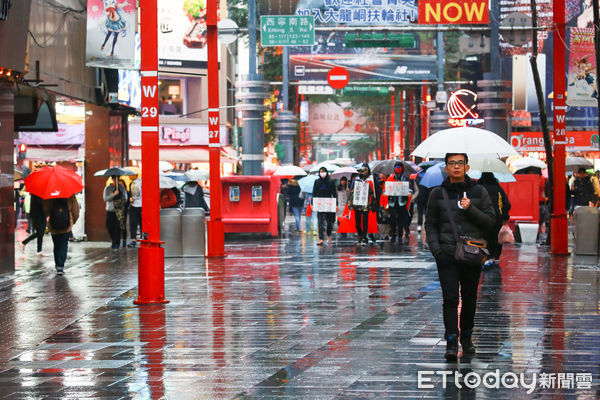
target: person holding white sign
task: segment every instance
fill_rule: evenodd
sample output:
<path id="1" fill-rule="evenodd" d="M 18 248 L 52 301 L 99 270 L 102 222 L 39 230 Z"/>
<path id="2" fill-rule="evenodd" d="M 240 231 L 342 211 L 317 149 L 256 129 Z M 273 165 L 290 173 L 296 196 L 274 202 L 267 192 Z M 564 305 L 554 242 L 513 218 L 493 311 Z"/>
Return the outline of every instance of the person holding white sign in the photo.
<path id="1" fill-rule="evenodd" d="M 355 180 L 351 189 L 350 201 L 350 207 L 354 210 L 355 214 L 356 227 L 358 236 L 358 244 L 363 246 L 368 244 L 367 236 L 368 228 L 368 217 L 375 201 L 375 193 L 373 183 L 367 180 L 369 176 L 369 169 L 364 165 L 358 169 L 359 176 Z"/>
<path id="2" fill-rule="evenodd" d="M 391 241 L 394 242 L 398 236 L 398 242 L 401 243 L 404 234 L 407 242 L 408 241 L 410 232 L 409 228 L 411 220 L 409 210 L 411 199 L 414 192 L 414 183 L 405 173 L 403 161 L 397 161 L 394 166 L 394 173 L 388 177 L 385 183 L 385 189 L 384 193 L 387 197 L 387 206 L 390 210 L 391 218 Z"/>
<path id="3" fill-rule="evenodd" d="M 319 168 L 319 177 L 315 182 L 313 188 L 313 209 L 317 212 L 319 241 L 316 243 L 319 245 L 323 245 L 324 241 L 324 235 L 326 230 L 328 243 L 332 243 L 331 234 L 333 229 L 333 225 L 335 221 L 336 203 L 337 194 L 334 182 L 330 178 L 328 170 L 324 167 Z"/>

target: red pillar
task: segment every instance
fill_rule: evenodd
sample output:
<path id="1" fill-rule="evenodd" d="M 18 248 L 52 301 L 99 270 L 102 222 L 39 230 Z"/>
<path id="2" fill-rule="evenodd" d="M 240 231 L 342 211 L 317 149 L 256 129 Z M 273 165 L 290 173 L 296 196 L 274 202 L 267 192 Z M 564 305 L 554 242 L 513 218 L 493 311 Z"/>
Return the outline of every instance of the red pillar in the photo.
<path id="1" fill-rule="evenodd" d="M 427 105 L 428 85 L 422 85 L 421 92 L 421 141 L 423 141 L 427 138 L 429 129 L 428 122 L 428 109 Z"/>
<path id="2" fill-rule="evenodd" d="M 389 140 L 390 144 L 389 145 L 389 152 L 390 150 L 392 156 L 396 156 L 394 145 L 395 143 L 394 137 L 395 133 L 395 93 L 393 92 L 391 93 L 390 110 L 390 119 Z"/>
<path id="3" fill-rule="evenodd" d="M 566 120 L 566 95 L 565 40 L 565 0 L 553 0 L 554 20 L 555 27 L 553 43 L 554 57 L 554 74 L 553 78 L 554 88 L 554 111 L 553 118 L 554 140 L 554 162 L 553 213 L 551 219 L 551 253 L 556 254 L 568 254 L 568 226 L 566 213 L 565 184 L 566 186 L 565 169 Z"/>
<path id="4" fill-rule="evenodd" d="M 400 124 L 399 129 L 399 139 L 398 137 L 399 145 L 399 156 L 403 159 L 405 159 L 404 148 L 405 150 L 405 91 L 402 91 L 400 96 L 399 115 L 399 120 Z"/>
<path id="5" fill-rule="evenodd" d="M 142 106 L 141 110 L 142 150 L 142 198 L 143 202 L 142 215 L 144 230 L 148 235 L 140 241 L 141 245 L 138 251 L 138 298 L 133 302 L 137 304 L 152 304 L 169 302 L 164 297 L 164 250 L 161 246 L 160 235 L 159 178 L 158 164 L 159 160 L 159 145 L 158 130 L 159 126 L 158 107 L 158 59 L 157 0 L 141 0 L 140 7 L 141 59 Z"/>
<path id="6" fill-rule="evenodd" d="M 413 152 L 415 147 L 415 142 L 416 126 L 415 122 L 416 104 L 416 96 L 415 91 L 411 89 L 409 92 L 409 124 L 410 128 L 409 133 L 409 154 Z"/>
<path id="7" fill-rule="evenodd" d="M 220 155 L 220 122 L 219 99 L 219 64 L 218 59 L 217 0 L 208 0 L 207 5 L 206 21 L 207 25 L 207 69 L 208 91 L 209 143 L 210 187 L 210 198 L 211 204 L 210 219 L 207 223 L 207 257 L 217 257 L 224 256 L 224 226 L 222 221 L 221 198 Z"/>

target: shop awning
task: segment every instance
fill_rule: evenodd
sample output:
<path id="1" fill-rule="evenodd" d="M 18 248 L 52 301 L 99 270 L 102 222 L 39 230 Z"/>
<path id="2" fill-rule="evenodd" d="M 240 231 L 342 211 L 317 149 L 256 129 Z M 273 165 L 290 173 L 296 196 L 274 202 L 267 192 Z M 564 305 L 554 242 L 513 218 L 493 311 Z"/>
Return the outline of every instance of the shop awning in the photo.
<path id="1" fill-rule="evenodd" d="M 209 153 L 208 146 L 161 146 L 159 150 L 159 159 L 165 161 L 177 163 L 186 163 L 209 162 Z M 141 147 L 135 146 L 131 146 L 129 150 L 129 159 L 134 160 L 141 161 Z M 221 154 L 221 163 L 235 163 L 238 161 L 232 158 L 229 154 L 222 151 Z"/>
<path id="2" fill-rule="evenodd" d="M 66 149 L 28 146 L 26 154 L 26 159 L 32 161 L 43 161 L 47 162 L 60 161 L 74 161 L 83 160 L 85 157 L 85 151 L 83 146 L 76 148 L 70 148 Z"/>

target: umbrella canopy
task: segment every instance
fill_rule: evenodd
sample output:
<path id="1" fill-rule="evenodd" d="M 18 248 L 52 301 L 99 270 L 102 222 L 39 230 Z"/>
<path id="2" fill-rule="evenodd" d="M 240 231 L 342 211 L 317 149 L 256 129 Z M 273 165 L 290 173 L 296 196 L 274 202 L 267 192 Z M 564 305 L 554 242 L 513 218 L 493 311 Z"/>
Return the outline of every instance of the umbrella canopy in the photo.
<path id="1" fill-rule="evenodd" d="M 184 183 L 190 181 L 189 179 L 184 173 L 180 172 L 166 172 L 168 173 L 159 174 L 165 176 L 174 180 L 174 181 Z"/>
<path id="2" fill-rule="evenodd" d="M 323 162 L 325 163 L 320 163 L 311 168 L 310 171 L 311 173 L 316 172 L 318 172 L 320 168 L 325 167 L 329 173 L 335 172 L 336 170 L 340 168 L 340 167 L 334 164 Z"/>
<path id="3" fill-rule="evenodd" d="M 161 174 L 160 176 L 159 174 L 159 187 L 160 189 L 171 188 L 177 188 L 180 186 L 177 181 L 165 175 Z"/>
<path id="4" fill-rule="evenodd" d="M 185 174 L 188 179 L 188 181 L 194 181 L 203 180 L 201 181 L 209 180 L 209 173 L 210 172 L 202 170 L 194 169 L 186 172 Z"/>
<path id="5" fill-rule="evenodd" d="M 113 176 L 133 176 L 138 174 L 135 171 L 128 169 L 117 167 L 111 167 L 111 168 L 100 170 L 95 173 L 94 172 L 94 176 L 110 177 Z"/>
<path id="6" fill-rule="evenodd" d="M 274 176 L 286 176 L 290 177 L 297 176 L 306 176 L 307 174 L 303 169 L 297 166 L 293 165 L 284 165 L 286 166 L 282 166 L 275 171 Z"/>
<path id="7" fill-rule="evenodd" d="M 515 171 L 527 168 L 532 167 L 543 169 L 547 167 L 546 163 L 538 159 L 533 158 L 529 157 L 524 157 L 519 159 L 518 159 L 511 163 L 510 167 Z"/>
<path id="8" fill-rule="evenodd" d="M 464 127 L 443 130 L 433 134 L 420 144 L 410 155 L 414 156 L 428 158 L 442 158 L 448 153 L 467 153 L 469 157 L 477 156 L 499 158 L 509 156 L 518 155 L 517 151 L 501 137 L 490 131 L 478 128 Z"/>
<path id="9" fill-rule="evenodd" d="M 343 167 L 337 170 L 331 174 L 331 178 L 334 179 L 339 179 L 343 177 L 350 178 L 352 174 L 358 174 L 357 169 L 351 166 L 346 166 L 348 167 Z"/>
<path id="10" fill-rule="evenodd" d="M 474 157 L 469 159 L 469 164 L 472 171 L 486 172 L 490 172 L 504 174 L 511 174 L 511 172 L 507 165 L 502 161 L 496 158 L 490 158 Z"/>
<path id="11" fill-rule="evenodd" d="M 441 185 L 447 174 L 445 171 L 445 163 L 442 162 L 435 165 L 431 166 L 424 172 L 420 182 L 421 185 L 429 188 L 434 187 Z"/>
<path id="12" fill-rule="evenodd" d="M 500 182 L 502 183 L 515 182 L 517 181 L 515 177 L 514 177 L 512 173 L 503 173 L 493 172 L 494 177 Z M 477 180 L 481 178 L 482 172 L 477 170 L 472 170 L 468 171 L 467 175 L 473 179 Z"/>
<path id="13" fill-rule="evenodd" d="M 390 175 L 394 173 L 394 166 L 396 162 L 401 162 L 404 166 L 404 172 L 407 174 L 412 174 L 416 172 L 416 169 L 405 161 L 392 159 L 384 160 L 377 163 L 372 169 L 372 173 L 377 174 L 382 173 L 386 175 Z"/>
<path id="14" fill-rule="evenodd" d="M 576 172 L 579 168 L 593 168 L 593 162 L 583 157 L 568 157 L 565 159 L 565 163 L 566 171 Z"/>
<path id="15" fill-rule="evenodd" d="M 425 161 L 419 164 L 418 163 L 418 167 L 424 170 L 425 170 L 428 168 L 441 162 L 441 160 L 427 160 L 429 161 Z"/>
<path id="16" fill-rule="evenodd" d="M 45 167 L 30 174 L 25 180 L 26 191 L 30 193 L 38 196 L 43 199 L 60 198 L 68 198 L 74 194 L 82 191 L 84 187 L 81 177 L 75 172 L 66 168 L 57 166 Z"/>
<path id="17" fill-rule="evenodd" d="M 300 187 L 302 192 L 312 194 L 314 183 L 319 177 L 315 175 L 309 175 L 298 180 L 298 183 Z"/>
<path id="18" fill-rule="evenodd" d="M 160 171 L 164 172 L 173 170 L 174 169 L 174 165 L 166 161 L 159 161 L 158 167 Z"/>

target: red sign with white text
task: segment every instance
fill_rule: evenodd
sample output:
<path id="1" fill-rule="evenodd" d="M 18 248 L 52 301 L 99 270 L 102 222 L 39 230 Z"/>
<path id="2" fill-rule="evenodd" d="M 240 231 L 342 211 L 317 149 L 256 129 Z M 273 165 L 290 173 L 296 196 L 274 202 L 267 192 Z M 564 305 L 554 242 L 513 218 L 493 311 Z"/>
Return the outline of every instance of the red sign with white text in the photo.
<path id="1" fill-rule="evenodd" d="M 567 150 L 576 151 L 599 151 L 599 137 L 597 131 L 566 131 L 565 141 Z M 542 132 L 513 132 L 511 135 L 511 145 L 518 151 L 545 151 Z"/>
<path id="2" fill-rule="evenodd" d="M 462 0 L 458 1 L 436 0 L 419 0 L 418 5 L 418 24 L 489 24 L 489 9 L 487 0 Z"/>

